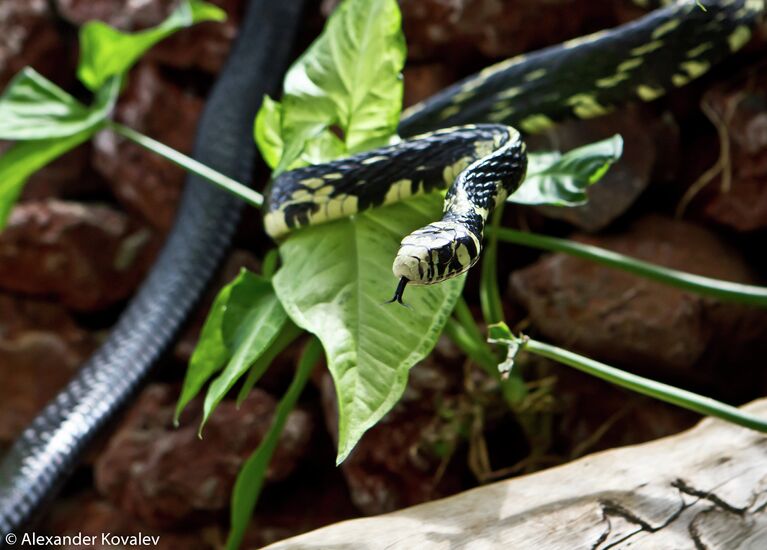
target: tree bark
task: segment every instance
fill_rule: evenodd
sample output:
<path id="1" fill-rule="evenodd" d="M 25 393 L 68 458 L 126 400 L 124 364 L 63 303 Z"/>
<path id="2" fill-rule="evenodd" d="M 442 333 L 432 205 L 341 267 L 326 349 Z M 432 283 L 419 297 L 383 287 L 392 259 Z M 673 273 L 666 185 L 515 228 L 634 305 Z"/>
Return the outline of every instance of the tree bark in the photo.
<path id="1" fill-rule="evenodd" d="M 447 498 L 380 516 L 342 522 L 270 545 L 269 550 L 326 548 L 355 549 L 451 549 L 455 548 L 528 550 L 619 549 L 767 549 L 767 435 L 708 418 L 686 432 L 644 444 L 604 451 L 549 470 L 484 486 Z M 767 398 L 744 407 L 753 413 L 767 416 Z"/>

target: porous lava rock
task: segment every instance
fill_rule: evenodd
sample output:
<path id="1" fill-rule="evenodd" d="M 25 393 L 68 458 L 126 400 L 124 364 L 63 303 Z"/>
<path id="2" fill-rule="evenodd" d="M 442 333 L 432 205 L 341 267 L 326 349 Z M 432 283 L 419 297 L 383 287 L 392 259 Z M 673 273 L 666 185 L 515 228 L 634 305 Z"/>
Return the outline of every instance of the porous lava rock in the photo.
<path id="1" fill-rule="evenodd" d="M 230 494 L 237 474 L 244 461 L 256 448 L 270 427 L 277 401 L 263 390 L 255 389 L 239 408 L 231 401 L 223 400 L 205 425 L 202 440 L 197 435 L 202 405 L 201 398 L 193 401 L 183 415 L 178 429 L 173 427 L 173 415 L 178 393 L 170 385 L 152 384 L 143 391 L 95 463 L 95 481 L 97 489 L 122 510 L 155 527 L 178 525 L 203 515 L 222 511 L 228 506 Z M 309 447 L 313 423 L 307 412 L 298 409 L 290 412 L 267 473 L 267 482 L 284 479 L 293 471 Z"/>
<path id="2" fill-rule="evenodd" d="M 69 308 L 82 311 L 101 310 L 127 298 L 135 290 L 155 253 L 157 247 L 152 234 L 147 228 L 136 225 L 125 215 L 109 207 L 52 200 L 21 203 L 13 209 L 7 226 L 0 236 L 0 289 L 27 295 L 52 298 Z"/>

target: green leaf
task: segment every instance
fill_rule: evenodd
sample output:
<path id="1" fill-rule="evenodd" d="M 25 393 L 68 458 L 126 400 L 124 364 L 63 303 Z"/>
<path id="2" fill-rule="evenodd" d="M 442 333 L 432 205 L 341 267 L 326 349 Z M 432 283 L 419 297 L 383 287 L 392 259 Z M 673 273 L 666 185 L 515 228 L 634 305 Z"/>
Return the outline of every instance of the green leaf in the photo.
<path id="1" fill-rule="evenodd" d="M 280 103 L 273 100 L 266 94 L 256 117 L 254 127 L 254 138 L 261 154 L 264 160 L 270 168 L 274 169 L 277 165 L 282 155 L 284 145 L 281 134 L 282 107 Z"/>
<path id="2" fill-rule="evenodd" d="M 268 280 L 243 269 L 235 279 L 221 290 L 214 301 L 189 364 L 175 414 L 175 422 L 187 404 L 195 397 L 210 378 L 224 368 L 224 373 L 213 382 L 206 396 L 206 418 L 230 387 L 247 369 L 272 341 L 285 323 L 286 317 L 284 310 L 276 303 L 274 292 Z"/>
<path id="3" fill-rule="evenodd" d="M 267 349 L 281 332 L 287 320 L 287 316 L 275 293 L 269 280 L 251 273 L 243 269 L 233 284 L 231 292 L 221 324 L 221 333 L 223 341 L 230 355 L 228 362 L 217 378 L 212 381 L 205 397 L 203 417 L 200 427 L 200 432 L 214 409 L 236 382 Z"/>
<path id="4" fill-rule="evenodd" d="M 186 405 L 196 396 L 207 381 L 224 366 L 230 355 L 230 351 L 225 341 L 223 333 L 223 321 L 232 292 L 234 286 L 238 284 L 239 277 L 222 288 L 214 300 L 202 329 L 196 346 L 192 355 L 186 372 L 180 397 L 175 410 L 174 423 L 178 424 L 179 417 Z"/>
<path id="5" fill-rule="evenodd" d="M 17 199 L 27 179 L 35 172 L 66 152 L 86 141 L 91 137 L 91 131 L 85 131 L 65 137 L 16 143 L 0 157 L 0 230 L 4 228 L 11 210 Z"/>
<path id="6" fill-rule="evenodd" d="M 611 138 L 575 149 L 563 155 L 556 153 L 529 154 L 528 174 L 522 186 L 508 198 L 509 202 L 520 204 L 535 205 L 576 206 L 587 202 L 587 188 L 601 179 L 611 165 L 619 159 L 622 153 L 623 142 L 621 136 L 616 135 Z"/>
<path id="7" fill-rule="evenodd" d="M 397 282 L 390 269 L 401 239 L 415 229 L 441 217 L 443 199 L 439 192 L 359 214 L 353 219 L 345 219 L 300 230 L 279 246 L 284 263 L 273 279 L 276 293 L 293 321 L 299 326 L 318 336 L 326 351 L 329 369 L 333 377 L 338 397 L 339 415 L 339 463 L 347 456 L 361 436 L 392 408 L 404 391 L 409 369 L 431 351 L 463 287 L 464 276 L 437 285 L 408 287 L 405 297 L 411 308 L 383 303 L 389 299 Z"/>
<path id="8" fill-rule="evenodd" d="M 120 88 L 120 79 L 113 79 L 96 94 L 93 106 L 89 108 L 31 68 L 27 66 L 15 76 L 0 99 L 0 139 L 11 140 L 37 140 L 71 136 L 87 130 L 94 129 L 102 124 L 113 108 Z"/>
<path id="9" fill-rule="evenodd" d="M 306 347 L 299 362 L 294 378 L 285 394 L 277 406 L 271 426 L 258 447 L 245 463 L 239 473 L 233 490 L 231 502 L 231 526 L 226 545 L 227 550 L 235 550 L 239 548 L 261 491 L 268 467 L 289 414 L 295 407 L 296 403 L 308 381 L 313 368 L 321 357 L 322 348 L 314 337 Z"/>
<path id="10" fill-rule="evenodd" d="M 314 161 L 321 157 L 323 161 L 385 145 L 396 131 L 402 104 L 403 84 L 401 74 L 406 52 L 399 8 L 395 0 L 381 0 L 374 2 L 363 0 L 345 0 L 332 14 L 322 34 L 291 67 L 286 76 L 281 112 L 281 137 L 286 146 L 277 171 L 296 166 L 295 162 L 302 157 L 307 147 L 315 147 L 318 139 L 323 153 L 310 155 Z M 275 109 L 265 103 L 262 109 Z M 341 139 L 333 133 L 332 129 L 341 134 Z"/>
<path id="11" fill-rule="evenodd" d="M 238 407 L 245 400 L 253 388 L 269 367 L 274 359 L 301 335 L 303 331 L 288 319 L 282 330 L 269 347 L 264 352 L 253 364 L 249 369 L 247 377 L 243 383 L 238 393 L 237 400 Z"/>
<path id="12" fill-rule="evenodd" d="M 79 79 L 90 89 L 95 91 L 114 75 L 122 75 L 149 49 L 160 41 L 181 29 L 202 21 L 223 21 L 226 17 L 225 12 L 214 5 L 198 0 L 183 0 L 176 10 L 161 24 L 154 28 L 134 33 L 127 33 L 119 31 L 102 22 L 96 21 L 88 22 L 80 28 L 80 57 L 77 72 Z"/>

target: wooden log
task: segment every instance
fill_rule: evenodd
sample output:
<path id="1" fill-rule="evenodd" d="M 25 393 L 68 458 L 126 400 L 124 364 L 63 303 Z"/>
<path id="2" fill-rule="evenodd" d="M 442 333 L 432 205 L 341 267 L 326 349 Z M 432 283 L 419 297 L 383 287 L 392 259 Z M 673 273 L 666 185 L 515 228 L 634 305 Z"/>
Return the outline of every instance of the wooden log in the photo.
<path id="1" fill-rule="evenodd" d="M 739 549 L 767 550 L 767 435 L 712 419 L 705 419 L 691 430 L 648 443 L 601 452 L 555 468 L 473 489 L 461 494 L 384 515 L 341 522 L 268 546 L 270 550 L 331 548 L 346 549 L 506 549 L 519 550 L 628 549 Z M 767 416 L 767 398 L 746 405 L 748 411 Z"/>

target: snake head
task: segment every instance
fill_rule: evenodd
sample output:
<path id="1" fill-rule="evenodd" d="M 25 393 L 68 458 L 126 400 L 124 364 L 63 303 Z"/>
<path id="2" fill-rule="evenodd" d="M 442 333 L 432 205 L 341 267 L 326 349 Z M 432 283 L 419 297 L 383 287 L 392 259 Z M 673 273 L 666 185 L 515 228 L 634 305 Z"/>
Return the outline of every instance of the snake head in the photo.
<path id="1" fill-rule="evenodd" d="M 435 222 L 415 231 L 404 238 L 393 264 L 393 272 L 396 277 L 407 279 L 410 284 L 421 285 L 435 284 L 456 276 L 468 270 L 479 259 L 480 239 L 470 227 L 463 223 L 442 220 Z"/>

